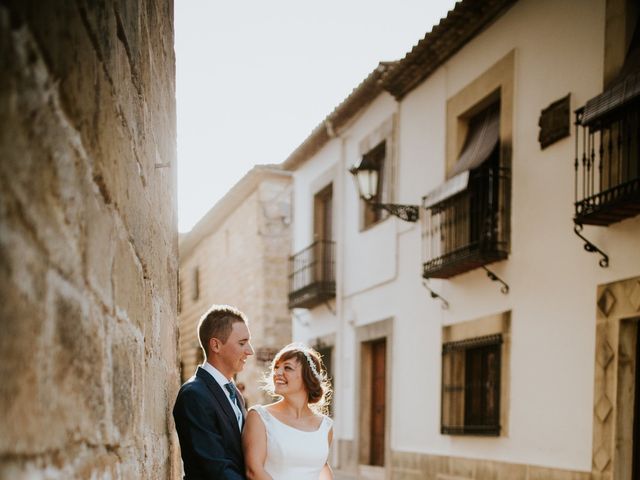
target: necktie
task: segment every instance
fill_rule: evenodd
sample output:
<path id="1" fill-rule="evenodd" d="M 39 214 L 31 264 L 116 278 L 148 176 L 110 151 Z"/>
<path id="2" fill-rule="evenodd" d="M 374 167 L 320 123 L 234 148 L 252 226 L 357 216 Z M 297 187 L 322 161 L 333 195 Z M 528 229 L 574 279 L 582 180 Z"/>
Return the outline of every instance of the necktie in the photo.
<path id="1" fill-rule="evenodd" d="M 225 388 L 228 390 L 230 398 L 238 407 L 242 412 L 240 401 L 238 397 L 238 393 L 235 386 L 232 382 L 228 382 L 230 383 L 225 384 Z"/>
<path id="2" fill-rule="evenodd" d="M 224 385 L 228 392 L 231 400 L 238 408 L 238 412 L 235 411 L 238 423 L 240 429 L 242 429 L 243 417 L 243 410 L 242 406 L 243 402 L 239 397 L 238 391 L 233 383 L 231 382 Z"/>

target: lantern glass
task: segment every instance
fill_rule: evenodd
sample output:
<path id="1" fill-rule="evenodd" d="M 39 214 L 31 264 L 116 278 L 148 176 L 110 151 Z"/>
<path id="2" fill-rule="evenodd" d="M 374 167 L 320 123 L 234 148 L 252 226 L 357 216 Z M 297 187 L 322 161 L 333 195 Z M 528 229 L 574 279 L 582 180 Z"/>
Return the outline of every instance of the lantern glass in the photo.
<path id="1" fill-rule="evenodd" d="M 367 201 L 377 197 L 378 177 L 378 171 L 374 169 L 359 170 L 357 174 L 360 194 Z"/>

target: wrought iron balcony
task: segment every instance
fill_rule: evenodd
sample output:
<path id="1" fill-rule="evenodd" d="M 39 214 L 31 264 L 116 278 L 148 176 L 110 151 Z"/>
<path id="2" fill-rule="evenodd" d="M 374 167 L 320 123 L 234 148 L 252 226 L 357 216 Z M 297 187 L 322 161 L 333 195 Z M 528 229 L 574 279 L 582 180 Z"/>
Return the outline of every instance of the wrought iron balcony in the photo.
<path id="1" fill-rule="evenodd" d="M 320 240 L 296 254 L 290 257 L 289 290 L 289 308 L 312 308 L 335 297 L 335 242 L 326 240 Z"/>
<path id="2" fill-rule="evenodd" d="M 605 226 L 640 214 L 640 101 L 637 100 L 604 115 L 592 114 L 588 109 L 589 105 L 576 111 L 576 150 L 574 162 L 575 174 L 575 211 L 574 222 L 578 225 L 594 225 Z"/>
<path id="3" fill-rule="evenodd" d="M 424 253 L 423 278 L 449 278 L 507 258 L 509 250 L 510 188 L 510 170 L 506 167 L 500 166 L 498 158 L 494 159 L 469 172 L 468 186 L 460 192 L 428 207 L 423 224 L 423 247 Z"/>

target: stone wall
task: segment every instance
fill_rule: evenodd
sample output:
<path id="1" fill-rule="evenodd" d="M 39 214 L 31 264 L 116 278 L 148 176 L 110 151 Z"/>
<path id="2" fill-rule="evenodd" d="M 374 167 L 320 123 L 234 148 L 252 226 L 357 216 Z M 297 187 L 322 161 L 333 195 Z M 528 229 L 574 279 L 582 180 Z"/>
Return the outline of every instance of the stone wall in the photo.
<path id="1" fill-rule="evenodd" d="M 170 413 L 179 382 L 176 346 L 177 235 L 176 223 L 175 63 L 173 45 L 173 3 L 169 0 L 122 0 L 113 2 L 0 0 L 0 295 L 0 479 L 63 479 L 105 478 L 139 479 L 177 478 L 180 467 Z"/>

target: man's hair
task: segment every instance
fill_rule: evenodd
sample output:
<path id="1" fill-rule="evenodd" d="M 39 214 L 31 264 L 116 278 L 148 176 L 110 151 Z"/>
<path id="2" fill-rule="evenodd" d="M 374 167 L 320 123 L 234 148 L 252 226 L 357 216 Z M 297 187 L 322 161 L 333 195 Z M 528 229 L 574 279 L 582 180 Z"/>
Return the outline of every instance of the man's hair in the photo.
<path id="1" fill-rule="evenodd" d="M 200 319 L 198 325 L 198 334 L 201 347 L 204 353 L 205 359 L 208 357 L 208 346 L 211 338 L 216 338 L 224 344 L 226 343 L 231 333 L 233 324 L 237 322 L 242 322 L 247 323 L 246 317 L 240 310 L 228 305 L 213 305 Z"/>

